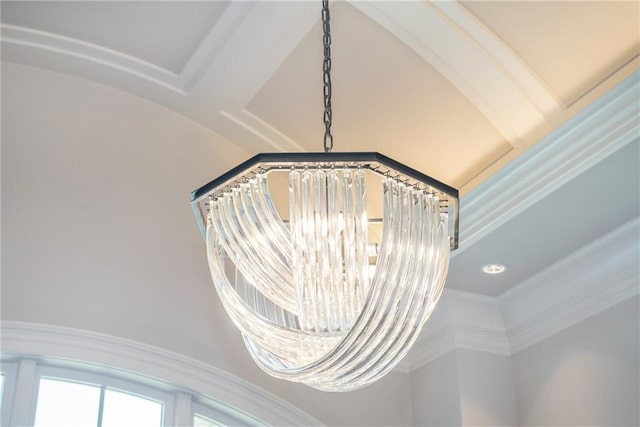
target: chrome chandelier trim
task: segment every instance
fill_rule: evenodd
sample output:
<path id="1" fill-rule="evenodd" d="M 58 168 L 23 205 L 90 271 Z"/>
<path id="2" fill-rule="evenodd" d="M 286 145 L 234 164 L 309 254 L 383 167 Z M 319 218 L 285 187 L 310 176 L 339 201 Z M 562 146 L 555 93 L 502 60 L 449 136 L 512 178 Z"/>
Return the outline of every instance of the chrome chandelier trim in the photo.
<path id="1" fill-rule="evenodd" d="M 259 154 L 194 192 L 192 206 L 207 243 L 208 260 L 213 281 L 228 314 L 242 333 L 247 348 L 259 367 L 272 376 L 302 383 L 324 391 L 346 391 L 361 388 L 380 378 L 398 364 L 410 349 L 441 295 L 447 273 L 450 250 L 457 248 L 458 224 L 458 192 L 451 187 L 378 153 L 272 153 Z M 367 181 L 377 174 L 383 195 L 382 234 L 377 253 L 371 254 L 368 231 L 371 221 L 366 210 Z M 269 190 L 269 177 L 278 173 L 288 175 L 289 217 L 286 222 L 277 211 Z"/>

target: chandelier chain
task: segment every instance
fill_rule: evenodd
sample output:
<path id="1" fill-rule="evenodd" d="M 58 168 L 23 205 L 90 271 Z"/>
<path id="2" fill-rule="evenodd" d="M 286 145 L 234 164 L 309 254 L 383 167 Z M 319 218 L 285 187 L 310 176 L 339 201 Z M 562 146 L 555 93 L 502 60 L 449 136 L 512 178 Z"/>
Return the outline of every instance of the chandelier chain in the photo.
<path id="1" fill-rule="evenodd" d="M 323 84 L 324 106 L 324 117 L 323 117 L 325 129 L 324 138 L 324 151 L 328 153 L 333 149 L 333 136 L 331 132 L 332 120 L 332 93 L 331 70 L 331 44 L 330 23 L 329 0 L 322 0 L 323 44 L 324 49 L 323 72 Z"/>

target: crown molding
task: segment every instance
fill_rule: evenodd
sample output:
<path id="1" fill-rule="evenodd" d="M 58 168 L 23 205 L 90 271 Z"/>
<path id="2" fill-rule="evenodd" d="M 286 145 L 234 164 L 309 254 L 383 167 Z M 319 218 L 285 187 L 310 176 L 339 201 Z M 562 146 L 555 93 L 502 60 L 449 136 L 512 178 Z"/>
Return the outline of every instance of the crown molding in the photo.
<path id="1" fill-rule="evenodd" d="M 639 295 L 638 288 L 639 275 L 637 267 L 616 275 L 598 284 L 594 284 L 573 296 L 571 300 L 566 300 L 538 313 L 525 321 L 511 328 L 507 332 L 510 345 L 510 353 L 513 354 L 538 343 L 605 310 L 629 299 Z"/>
<path id="2" fill-rule="evenodd" d="M 17 55 L 22 58 L 27 58 L 36 65 L 57 69 L 62 66 L 71 58 L 101 68 L 105 67 L 122 73 L 135 79 L 139 79 L 182 96 L 187 96 L 217 54 L 226 44 L 232 36 L 234 32 L 254 7 L 254 2 L 231 2 L 225 9 L 219 18 L 199 44 L 195 51 L 177 73 L 137 57 L 109 48 L 70 37 L 16 25 L 0 24 L 0 30 L 2 35 L 3 57 L 11 59 L 12 55 Z M 6 52 L 12 49 L 21 49 L 7 57 Z"/>
<path id="3" fill-rule="evenodd" d="M 66 57 L 72 57 L 104 67 L 123 72 L 174 92 L 183 96 L 188 94 L 179 86 L 179 75 L 159 66 L 130 55 L 98 45 L 69 37 L 25 27 L 0 23 L 0 28 L 2 36 L 3 51 L 7 51 L 12 47 L 18 47 L 26 50 L 35 49 L 38 54 L 47 53 L 55 58 Z"/>
<path id="4" fill-rule="evenodd" d="M 68 364 L 69 361 L 88 362 L 99 367 L 108 367 L 110 371 L 121 371 L 125 376 L 134 373 L 196 393 L 238 409 L 270 425 L 322 425 L 319 421 L 282 399 L 261 388 L 223 370 L 179 354 L 164 349 L 122 338 L 89 331 L 57 326 L 14 321 L 2 321 L 0 328 L 2 335 L 2 348 L 3 358 L 12 355 L 36 358 L 43 357 L 48 361 L 57 360 Z"/>
<path id="5" fill-rule="evenodd" d="M 483 238 L 497 228 L 594 165 L 640 137 L 638 94 L 640 90 L 640 72 L 636 72 L 610 91 L 500 170 L 461 199 L 460 212 L 460 247 L 452 256 L 457 255 Z"/>
<path id="6" fill-rule="evenodd" d="M 515 51 L 508 46 L 502 39 L 459 2 L 451 1 L 432 1 L 428 4 L 437 10 L 451 22 L 456 25 L 482 49 L 490 57 L 502 67 L 504 74 L 511 79 L 523 94 L 546 118 L 566 108 L 561 101 L 553 95 L 546 85 Z"/>
<path id="7" fill-rule="evenodd" d="M 423 334 L 405 360 L 405 365 L 396 371 L 402 373 L 410 373 L 428 364 L 442 356 L 454 350 L 459 349 L 469 350 L 504 356 L 510 356 L 510 349 L 507 337 L 503 329 L 482 327 L 468 325 L 464 326 L 453 326 L 441 327 L 434 330 L 430 330 Z"/>
<path id="8" fill-rule="evenodd" d="M 484 26 L 464 7 L 454 2 L 372 2 L 350 1 L 350 4 L 375 21 L 404 43 L 432 66 L 467 98 L 476 107 L 513 147 L 524 148 L 527 137 L 535 130 L 543 126 L 551 130 L 545 115 L 562 108 L 536 76 L 527 69 L 513 52 L 493 33 Z"/>
<path id="9" fill-rule="evenodd" d="M 419 369 L 451 351 L 456 349 L 455 340 L 451 328 L 446 327 L 442 327 L 434 330 L 430 328 L 428 331 L 424 331 L 410 352 L 405 359 L 408 371 L 412 372 Z"/>
<path id="10" fill-rule="evenodd" d="M 198 82 L 206 70 L 212 66 L 220 66 L 218 59 L 219 53 L 228 45 L 234 34 L 247 17 L 251 14 L 255 6 L 255 2 L 242 2 L 229 2 L 222 14 L 199 44 L 196 49 L 182 68 L 179 75 L 180 86 L 184 91 L 189 92 Z"/>
<path id="11" fill-rule="evenodd" d="M 581 248 L 577 251 L 497 297 L 493 297 L 447 289 L 420 337 L 405 360 L 404 371 L 414 371 L 443 355 L 456 349 L 465 349 L 506 356 L 513 354 L 560 332 L 603 311 L 640 294 L 640 216 Z"/>
<path id="12" fill-rule="evenodd" d="M 640 290 L 640 246 L 638 239 L 640 235 L 640 218 L 635 218 L 622 226 L 592 242 L 498 297 L 501 306 L 512 353 L 517 352 L 622 302 L 639 294 Z"/>
<path id="13" fill-rule="evenodd" d="M 466 325 L 468 326 L 458 326 L 454 328 L 454 339 L 456 348 L 478 351 L 493 354 L 507 356 L 510 354 L 510 346 L 506 335 L 504 329 L 496 328 L 490 328 Z"/>
<path id="14" fill-rule="evenodd" d="M 251 101 L 271 78 L 318 21 L 320 17 L 319 10 L 315 2 L 257 3 L 235 36 L 231 38 L 224 51 L 211 65 L 212 69 L 229 69 L 227 64 L 231 58 L 235 62 L 242 61 L 232 72 L 227 72 L 222 79 L 227 83 L 219 94 L 219 114 L 222 119 L 218 124 L 236 141 L 245 149 L 256 152 L 273 150 L 287 152 L 306 151 L 294 140 L 278 129 L 249 111 L 248 107 Z M 260 33 L 260 43 L 246 43 L 247 34 Z"/>
<path id="15" fill-rule="evenodd" d="M 301 152 L 306 150 L 288 136 L 246 109 L 242 108 L 233 112 L 229 112 L 224 110 L 220 110 L 220 115 L 233 123 L 238 125 L 259 139 L 261 142 L 269 145 L 271 150 L 282 152 Z M 256 151 L 260 151 L 261 146 L 255 146 Z"/>
<path id="16" fill-rule="evenodd" d="M 410 371 L 414 371 L 447 353 L 456 349 L 465 349 L 500 355 L 509 355 L 509 347 L 500 309 L 497 299 L 492 297 L 456 290 L 446 289 L 431 318 L 406 359 Z"/>

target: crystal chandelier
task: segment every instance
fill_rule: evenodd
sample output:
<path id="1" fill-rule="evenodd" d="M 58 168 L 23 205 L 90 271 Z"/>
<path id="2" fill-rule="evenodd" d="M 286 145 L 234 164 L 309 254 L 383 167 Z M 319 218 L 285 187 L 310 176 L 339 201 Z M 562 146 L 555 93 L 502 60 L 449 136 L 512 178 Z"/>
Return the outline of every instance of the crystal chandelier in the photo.
<path id="1" fill-rule="evenodd" d="M 270 153 L 257 155 L 193 192 L 192 206 L 207 245 L 207 254 L 212 279 L 226 311 L 241 332 L 247 349 L 259 367 L 274 377 L 302 383 L 324 391 L 351 391 L 365 386 L 380 378 L 396 366 L 411 348 L 441 295 L 447 275 L 450 251 L 458 247 L 458 191 L 409 167 L 378 153 L 334 153 L 332 135 L 330 34 L 328 0 L 323 0 L 322 15 L 323 26 L 325 123 L 324 153 Z M 381 192 L 380 208 L 367 203 L 367 186 L 372 197 Z M 276 198 L 288 189 L 288 208 L 283 208 L 287 203 Z"/>

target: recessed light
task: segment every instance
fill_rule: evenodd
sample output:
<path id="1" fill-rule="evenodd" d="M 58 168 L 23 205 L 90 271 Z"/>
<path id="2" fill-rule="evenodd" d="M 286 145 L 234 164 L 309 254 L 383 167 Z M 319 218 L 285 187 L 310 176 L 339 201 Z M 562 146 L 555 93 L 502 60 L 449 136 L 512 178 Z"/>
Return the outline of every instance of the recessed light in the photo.
<path id="1" fill-rule="evenodd" d="M 489 274 L 499 274 L 504 272 L 508 269 L 507 268 L 506 266 L 502 264 L 492 263 L 493 264 L 488 264 L 483 266 L 482 269 L 483 272 Z"/>

